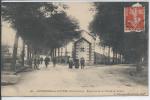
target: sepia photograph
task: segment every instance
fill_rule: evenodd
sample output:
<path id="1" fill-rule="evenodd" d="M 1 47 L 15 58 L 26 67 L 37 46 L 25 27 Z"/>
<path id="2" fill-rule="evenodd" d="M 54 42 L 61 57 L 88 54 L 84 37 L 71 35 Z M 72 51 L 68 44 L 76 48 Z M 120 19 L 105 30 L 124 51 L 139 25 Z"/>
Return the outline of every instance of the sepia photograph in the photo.
<path id="1" fill-rule="evenodd" d="M 1 93 L 2 97 L 33 97 L 72 96 L 126 96 L 148 96 L 149 92 L 148 80 L 149 82 L 148 53 L 149 27 L 149 2 L 99 2 L 32 2 L 19 2 L 2 2 L 1 7 Z"/>

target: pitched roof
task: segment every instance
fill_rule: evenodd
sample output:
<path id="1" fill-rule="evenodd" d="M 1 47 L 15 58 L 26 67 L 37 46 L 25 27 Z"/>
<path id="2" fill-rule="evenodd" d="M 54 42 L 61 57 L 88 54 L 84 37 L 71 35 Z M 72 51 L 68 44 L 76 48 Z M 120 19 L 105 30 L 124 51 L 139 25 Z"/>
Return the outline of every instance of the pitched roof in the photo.
<path id="1" fill-rule="evenodd" d="M 97 38 L 92 34 L 84 30 L 80 30 L 83 32 L 87 32 L 86 33 L 91 36 L 95 39 Z"/>
<path id="2" fill-rule="evenodd" d="M 83 37 L 81 38 L 76 41 L 75 40 L 75 44 L 80 41 L 83 40 L 87 41 L 90 45 L 92 43 L 90 42 L 86 39 Z"/>

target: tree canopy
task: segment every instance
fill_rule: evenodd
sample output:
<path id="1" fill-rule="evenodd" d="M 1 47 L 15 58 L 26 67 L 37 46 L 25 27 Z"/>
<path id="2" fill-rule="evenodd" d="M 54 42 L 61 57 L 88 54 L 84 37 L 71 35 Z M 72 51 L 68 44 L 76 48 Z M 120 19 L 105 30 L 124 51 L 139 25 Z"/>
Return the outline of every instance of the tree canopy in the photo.
<path id="1" fill-rule="evenodd" d="M 76 20 L 67 16 L 67 14 L 63 11 L 58 8 L 63 5 L 55 5 L 52 3 L 35 3 L 19 2 L 17 3 L 2 3 L 2 19 L 6 21 L 9 21 L 12 25 L 12 26 L 23 39 L 27 41 L 31 44 L 36 47 L 45 48 L 54 48 L 62 46 L 65 42 L 65 40 L 71 40 L 76 37 L 78 37 L 80 32 L 76 30 L 79 28 Z"/>
<path id="2" fill-rule="evenodd" d="M 99 3 L 94 3 L 94 5 L 96 8 L 96 14 L 93 21 L 91 22 L 89 27 L 92 32 L 93 33 L 97 33 L 100 37 L 101 40 L 104 45 L 112 47 L 114 52 L 117 52 L 123 54 L 125 58 L 134 61 L 147 53 L 147 45 L 148 25 L 148 4 L 149 3 L 145 2 L 140 3 L 145 7 L 145 22 L 146 22 L 145 26 L 145 30 L 141 32 L 133 32 L 125 33 L 124 30 L 124 7 L 127 7 L 132 5 L 136 3 L 134 2 L 101 2 Z M 138 53 L 141 52 L 140 54 Z M 130 57 L 131 59 L 129 59 Z"/>

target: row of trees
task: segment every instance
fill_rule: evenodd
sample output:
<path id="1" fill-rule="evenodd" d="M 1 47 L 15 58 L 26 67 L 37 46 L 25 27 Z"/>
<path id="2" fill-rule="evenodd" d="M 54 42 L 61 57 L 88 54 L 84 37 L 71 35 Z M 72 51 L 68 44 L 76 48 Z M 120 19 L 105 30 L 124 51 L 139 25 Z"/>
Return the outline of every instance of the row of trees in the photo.
<path id="1" fill-rule="evenodd" d="M 117 56 L 117 54 L 123 55 L 124 58 L 127 63 L 139 63 L 142 57 L 143 57 L 146 59 L 147 59 L 148 41 L 148 3 L 146 2 L 139 3 L 146 8 L 145 9 L 145 30 L 141 32 L 135 32 L 125 33 L 124 30 L 124 7 L 132 6 L 136 2 L 103 2 L 99 3 L 95 3 L 94 5 L 96 9 L 96 14 L 93 21 L 91 23 L 89 27 L 92 32 L 93 33 L 97 33 L 100 37 L 101 43 L 102 41 L 103 46 L 107 46 L 112 48 L 114 53 L 113 54 L 115 59 Z"/>
<path id="2" fill-rule="evenodd" d="M 75 19 L 68 17 L 64 11 L 67 7 L 64 5 L 49 3 L 37 3 L 31 2 L 33 3 L 22 2 L 24 3 L 19 2 L 17 3 L 2 3 L 2 20 L 4 21 L 8 21 L 16 31 L 17 32 L 15 38 L 13 53 L 13 59 L 12 68 L 14 68 L 15 69 L 17 53 L 18 43 L 18 39 L 20 36 L 23 40 L 23 55 L 24 55 L 24 51 L 25 45 L 26 44 L 28 48 L 28 58 L 30 58 L 32 52 L 32 55 L 36 55 L 38 52 L 38 51 L 43 49 L 49 51 L 50 49 L 50 54 L 54 56 L 56 48 L 58 48 L 65 44 L 66 40 L 69 41 L 79 36 L 80 32 L 79 30 L 78 32 L 79 27 L 77 22 Z M 24 64 L 24 56 L 22 58 L 23 60 L 23 66 Z"/>

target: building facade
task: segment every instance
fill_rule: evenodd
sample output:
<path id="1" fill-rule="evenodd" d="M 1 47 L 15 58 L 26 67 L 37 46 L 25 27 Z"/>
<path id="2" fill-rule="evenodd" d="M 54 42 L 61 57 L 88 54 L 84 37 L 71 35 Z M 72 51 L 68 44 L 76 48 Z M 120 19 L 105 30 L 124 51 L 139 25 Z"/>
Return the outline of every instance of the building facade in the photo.
<path id="1" fill-rule="evenodd" d="M 79 60 L 83 57 L 85 59 L 85 63 L 88 64 L 93 64 L 94 62 L 93 61 L 94 57 L 93 59 L 94 56 L 92 54 L 92 43 L 91 43 L 84 38 L 82 37 L 81 39 L 77 40 L 74 44 L 74 49 L 73 53 L 74 51 L 73 56 L 74 59 L 79 59 Z"/>

